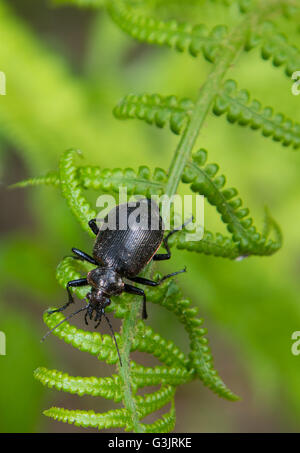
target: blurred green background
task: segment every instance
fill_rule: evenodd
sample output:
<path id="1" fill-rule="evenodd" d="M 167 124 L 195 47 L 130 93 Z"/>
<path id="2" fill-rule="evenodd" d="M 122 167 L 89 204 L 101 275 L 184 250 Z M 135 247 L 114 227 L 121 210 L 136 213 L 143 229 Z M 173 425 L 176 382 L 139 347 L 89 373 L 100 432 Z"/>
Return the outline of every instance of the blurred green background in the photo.
<path id="1" fill-rule="evenodd" d="M 112 368 L 52 337 L 43 345 L 39 340 L 46 330 L 41 314 L 50 305 L 61 305 L 66 296 L 55 280 L 55 266 L 75 246 L 88 251 L 92 248 L 91 239 L 81 230 L 56 189 L 47 188 L 7 191 L 5 185 L 56 169 L 61 152 L 70 147 L 81 148 L 86 163 L 110 168 L 145 165 L 167 169 L 178 140 L 167 130 L 161 131 L 137 121 L 119 122 L 111 114 L 113 107 L 122 96 L 130 92 L 145 92 L 194 97 L 211 67 L 200 55 L 197 59 L 166 49 L 141 45 L 118 30 L 104 11 L 80 10 L 70 7 L 54 8 L 47 2 L 13 0 L 0 3 L 0 69 L 7 77 L 7 96 L 0 96 L 0 201 L 1 205 L 0 240 L 0 330 L 6 333 L 7 356 L 0 356 L 0 432 L 75 432 L 84 430 L 52 421 L 42 415 L 42 410 L 52 405 L 103 412 L 111 406 L 102 399 L 74 396 L 43 388 L 33 377 L 33 371 L 38 365 L 60 369 L 74 375 L 109 375 Z M 209 162 L 218 162 L 230 186 L 236 186 L 258 225 L 262 225 L 263 209 L 266 204 L 283 229 L 284 241 L 283 249 L 272 257 L 263 258 L 255 257 L 239 262 L 193 254 L 175 252 L 173 260 L 161 268 L 175 270 L 185 264 L 189 272 L 179 280 L 185 294 L 191 297 L 204 318 L 216 367 L 227 385 L 242 398 L 235 403 L 221 400 L 197 381 L 178 388 L 176 400 L 177 414 L 176 432 L 209 432 L 298 431 L 300 424 L 300 358 L 291 354 L 291 334 L 300 328 L 300 245 L 299 236 L 300 214 L 300 154 L 262 137 L 259 133 L 228 124 L 223 118 L 219 119 L 210 114 L 198 140 L 198 145 L 209 150 Z M 291 94 L 292 81 L 259 57 L 258 50 L 244 54 L 228 76 L 237 79 L 240 88 L 247 88 L 254 97 L 295 119 L 300 120 L 300 98 Z M 191 8 L 187 2 L 186 19 L 210 25 L 235 22 L 238 18 L 235 8 L 226 9 L 210 2 Z M 156 330 L 185 348 L 187 343 L 184 332 L 178 329 L 177 322 L 159 307 L 149 306 L 149 324 Z M 215 211 L 205 204 L 205 227 L 213 231 L 226 231 Z M 281 27 L 296 45 L 300 37 L 298 27 L 278 18 Z M 179 15 L 175 7 L 171 15 Z"/>

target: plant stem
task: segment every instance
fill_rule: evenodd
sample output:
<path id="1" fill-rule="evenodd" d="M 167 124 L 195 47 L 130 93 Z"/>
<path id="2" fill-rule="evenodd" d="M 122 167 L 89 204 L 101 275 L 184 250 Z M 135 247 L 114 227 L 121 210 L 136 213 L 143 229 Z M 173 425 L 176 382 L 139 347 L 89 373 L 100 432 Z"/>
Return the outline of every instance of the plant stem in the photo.
<path id="1" fill-rule="evenodd" d="M 140 316 L 140 299 L 134 298 L 132 302 L 127 316 L 125 316 L 122 327 L 122 331 L 123 345 L 120 352 L 122 362 L 122 366 L 119 367 L 119 374 L 123 381 L 123 399 L 124 405 L 131 416 L 131 421 L 134 432 L 143 432 L 136 409 L 136 405 L 132 395 L 131 386 L 130 363 L 130 354 L 132 339 L 134 334 L 137 317 Z"/>
<path id="2" fill-rule="evenodd" d="M 166 188 L 166 194 L 170 197 L 176 193 L 185 166 L 191 154 L 192 150 L 205 119 L 218 92 L 221 86 L 224 76 L 234 61 L 237 56 L 243 48 L 248 28 L 246 20 L 243 25 L 235 29 L 229 37 L 225 48 L 221 58 L 215 63 L 207 79 L 202 86 L 199 92 L 192 115 L 174 154 L 169 170 L 169 176 Z"/>

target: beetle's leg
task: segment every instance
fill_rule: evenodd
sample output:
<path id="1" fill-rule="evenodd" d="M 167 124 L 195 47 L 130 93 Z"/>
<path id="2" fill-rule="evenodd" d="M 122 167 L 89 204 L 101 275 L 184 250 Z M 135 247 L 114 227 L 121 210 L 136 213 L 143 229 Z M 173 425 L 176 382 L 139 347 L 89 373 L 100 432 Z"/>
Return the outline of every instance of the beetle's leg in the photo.
<path id="1" fill-rule="evenodd" d="M 60 312 L 64 310 L 72 303 L 74 303 L 73 297 L 71 291 L 70 292 L 70 287 L 77 287 L 84 286 L 88 286 L 89 284 L 86 278 L 80 278 L 82 279 L 78 279 L 70 281 L 67 283 L 66 287 L 68 294 L 68 302 L 64 305 L 58 309 L 52 310 L 47 313 L 51 314 L 56 312 Z"/>
<path id="2" fill-rule="evenodd" d="M 84 252 L 76 248 L 72 248 L 72 252 L 77 256 L 73 258 L 78 258 L 82 260 L 84 260 L 90 263 L 95 265 L 99 265 L 95 259 Z"/>
<path id="3" fill-rule="evenodd" d="M 139 277 L 127 278 L 131 281 L 148 286 L 156 286 L 160 285 L 163 281 L 178 274 L 186 272 L 186 268 L 183 269 L 166 275 L 159 280 L 157 281 L 150 280 L 142 277 Z"/>
<path id="4" fill-rule="evenodd" d="M 173 230 L 175 231 L 172 231 L 164 238 L 163 239 L 164 246 L 167 251 L 167 253 L 165 254 L 157 254 L 153 256 L 153 260 L 156 261 L 167 260 L 171 258 L 171 252 L 168 244 L 168 240 L 169 236 L 178 230 Z"/>
<path id="5" fill-rule="evenodd" d="M 153 261 L 167 260 L 171 258 L 171 252 L 168 244 L 168 240 L 172 235 L 181 230 L 175 229 L 168 233 L 166 237 L 163 238 L 163 240 L 164 246 L 167 251 L 167 253 L 165 254 L 157 254 L 153 256 Z M 182 229 L 188 224 L 192 221 L 193 221 L 193 217 L 192 217 L 186 221 L 182 226 L 181 229 Z"/>
<path id="6" fill-rule="evenodd" d="M 126 284 L 124 286 L 124 292 L 131 294 L 138 295 L 143 297 L 143 306 L 142 317 L 143 319 L 147 319 L 148 315 L 147 316 L 146 303 L 146 296 L 143 290 L 132 285 Z M 131 278 L 130 280 L 132 280 Z"/>
<path id="7" fill-rule="evenodd" d="M 96 223 L 96 219 L 91 219 L 88 223 L 88 224 L 90 228 L 96 236 L 97 234 L 98 236 L 99 230 L 99 229 Z"/>

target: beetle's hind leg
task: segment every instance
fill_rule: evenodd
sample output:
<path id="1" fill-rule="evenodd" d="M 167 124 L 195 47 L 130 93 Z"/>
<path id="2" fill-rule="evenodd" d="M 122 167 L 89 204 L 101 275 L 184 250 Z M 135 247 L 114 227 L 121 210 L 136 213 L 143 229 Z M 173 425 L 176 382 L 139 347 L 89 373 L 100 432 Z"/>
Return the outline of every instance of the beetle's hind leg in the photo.
<path id="1" fill-rule="evenodd" d="M 75 303 L 74 302 L 73 296 L 71 292 L 70 287 L 75 287 L 88 286 L 89 284 L 86 278 L 80 278 L 82 279 L 73 280 L 68 282 L 66 286 L 66 287 L 68 294 L 68 302 L 58 309 L 48 311 L 49 314 L 53 314 L 52 313 L 64 311 L 71 303 Z"/>
<path id="2" fill-rule="evenodd" d="M 99 231 L 99 229 L 96 222 L 96 219 L 91 219 L 88 223 L 89 226 L 92 231 L 95 235 L 98 235 Z"/>
<path id="3" fill-rule="evenodd" d="M 168 244 L 168 240 L 172 235 L 181 230 L 175 229 L 168 233 L 166 237 L 163 238 L 163 242 L 164 246 L 167 251 L 167 253 L 163 254 L 156 254 L 153 256 L 153 260 L 156 261 L 167 260 L 171 258 L 171 252 Z M 193 217 L 192 217 L 189 219 L 182 225 L 181 229 L 182 229 L 188 224 L 193 221 Z"/>
<path id="4" fill-rule="evenodd" d="M 143 290 L 132 285 L 126 284 L 124 286 L 124 292 L 135 295 L 138 295 L 143 297 L 143 304 L 142 317 L 143 319 L 147 319 L 148 315 L 147 316 L 146 303 L 146 296 Z M 129 279 L 133 281 L 135 280 L 131 279 Z"/>

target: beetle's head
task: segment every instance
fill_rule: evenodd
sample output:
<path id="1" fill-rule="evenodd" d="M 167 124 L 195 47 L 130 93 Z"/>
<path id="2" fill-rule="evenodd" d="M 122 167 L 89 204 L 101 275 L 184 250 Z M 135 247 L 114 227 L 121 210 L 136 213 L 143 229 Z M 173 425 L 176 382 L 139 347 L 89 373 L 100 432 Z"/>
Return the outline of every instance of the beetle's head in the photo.
<path id="1" fill-rule="evenodd" d="M 92 291 L 93 294 L 98 293 L 98 297 L 101 297 L 101 293 L 105 297 L 113 295 L 119 294 L 123 291 L 124 287 L 124 283 L 121 277 L 114 269 L 110 268 L 101 267 L 97 267 L 89 272 L 87 276 L 88 283 L 90 284 L 95 291 Z"/>

